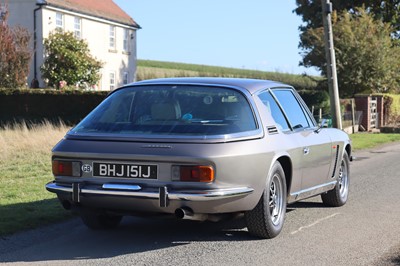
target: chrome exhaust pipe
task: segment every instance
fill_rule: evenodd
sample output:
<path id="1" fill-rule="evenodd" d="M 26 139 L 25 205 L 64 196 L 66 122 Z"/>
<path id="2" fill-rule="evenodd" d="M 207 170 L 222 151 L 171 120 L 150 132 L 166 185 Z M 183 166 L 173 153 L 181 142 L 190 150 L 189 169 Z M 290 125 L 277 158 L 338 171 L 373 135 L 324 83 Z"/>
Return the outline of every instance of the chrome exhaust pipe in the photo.
<path id="1" fill-rule="evenodd" d="M 207 214 L 195 214 L 190 208 L 184 207 L 183 208 L 179 208 L 175 210 L 175 215 L 178 219 L 187 220 L 203 221 L 207 220 L 208 216 Z"/>

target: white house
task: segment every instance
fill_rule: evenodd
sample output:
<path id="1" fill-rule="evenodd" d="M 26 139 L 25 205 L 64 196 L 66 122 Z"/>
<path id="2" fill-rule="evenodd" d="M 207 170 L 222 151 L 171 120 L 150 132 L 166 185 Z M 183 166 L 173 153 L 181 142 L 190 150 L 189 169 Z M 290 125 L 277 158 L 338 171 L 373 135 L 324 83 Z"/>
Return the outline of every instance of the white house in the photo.
<path id="1" fill-rule="evenodd" d="M 58 28 L 67 31 L 73 32 L 77 38 L 81 38 L 87 41 L 92 55 L 104 63 L 101 73 L 101 79 L 97 85 L 100 90 L 112 90 L 119 86 L 135 81 L 136 75 L 136 31 L 141 27 L 117 5 L 111 0 L 8 0 L 9 17 L 8 21 L 10 25 L 20 25 L 26 28 L 31 32 L 33 37 L 32 44 L 34 54 L 28 79 L 28 83 L 32 84 L 31 82 L 35 79 L 39 81 L 39 87 L 43 87 L 46 85 L 41 76 L 40 68 L 44 61 L 43 40 L 49 36 L 49 33 Z"/>

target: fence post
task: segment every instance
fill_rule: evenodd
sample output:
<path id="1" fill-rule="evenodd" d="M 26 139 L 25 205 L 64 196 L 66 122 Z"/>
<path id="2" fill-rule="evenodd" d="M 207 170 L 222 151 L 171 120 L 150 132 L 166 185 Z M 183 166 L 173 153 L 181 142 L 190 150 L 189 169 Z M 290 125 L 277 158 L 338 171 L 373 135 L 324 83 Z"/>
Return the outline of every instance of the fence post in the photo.
<path id="1" fill-rule="evenodd" d="M 322 119 L 322 108 L 320 108 L 319 111 L 319 121 L 323 120 Z"/>
<path id="2" fill-rule="evenodd" d="M 351 99 L 351 107 L 352 123 L 352 132 L 354 135 L 355 131 L 355 100 L 353 99 Z"/>

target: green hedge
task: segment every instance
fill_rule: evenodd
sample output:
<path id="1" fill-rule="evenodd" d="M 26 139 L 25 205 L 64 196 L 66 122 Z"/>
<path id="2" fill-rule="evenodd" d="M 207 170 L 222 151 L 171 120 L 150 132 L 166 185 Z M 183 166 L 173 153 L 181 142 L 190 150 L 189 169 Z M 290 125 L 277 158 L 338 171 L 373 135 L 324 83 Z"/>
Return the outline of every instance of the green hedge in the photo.
<path id="1" fill-rule="evenodd" d="M 397 125 L 400 123 L 400 95 L 398 94 L 384 94 L 386 108 L 388 108 L 387 113 L 388 117 L 387 118 L 387 123 Z"/>
<path id="2" fill-rule="evenodd" d="M 75 124 L 88 114 L 92 110 L 105 98 L 108 92 L 98 92 L 71 90 L 60 91 L 47 89 L 0 89 L 0 124 L 5 124 L 23 121 L 34 122 L 46 120 L 57 122 L 61 120 L 68 124 Z"/>
<path id="3" fill-rule="evenodd" d="M 19 122 L 23 120 L 27 121 L 36 122 L 46 120 L 57 122 L 60 120 L 70 125 L 78 122 L 92 110 L 107 96 L 108 92 L 102 91 L 62 90 L 38 89 L 0 89 L 0 125 L 10 123 Z M 329 112 L 329 95 L 323 91 L 317 91 L 301 90 L 299 93 L 311 110 L 312 105 L 315 110 L 322 108 L 324 114 Z"/>

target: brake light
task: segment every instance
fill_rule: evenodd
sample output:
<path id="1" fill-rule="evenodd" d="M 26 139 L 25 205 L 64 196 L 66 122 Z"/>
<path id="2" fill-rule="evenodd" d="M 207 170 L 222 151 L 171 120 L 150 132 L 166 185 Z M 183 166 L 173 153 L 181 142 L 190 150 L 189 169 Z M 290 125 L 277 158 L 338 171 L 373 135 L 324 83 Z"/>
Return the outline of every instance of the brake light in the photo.
<path id="1" fill-rule="evenodd" d="M 52 169 L 53 175 L 58 176 L 74 176 L 78 177 L 81 176 L 80 171 L 80 163 L 78 162 L 67 161 L 53 160 L 52 163 Z"/>
<path id="2" fill-rule="evenodd" d="M 173 172 L 175 176 L 174 180 L 178 180 L 188 182 L 212 182 L 214 179 L 214 171 L 213 167 L 209 166 L 176 166 Z M 177 176 L 175 175 L 179 175 L 179 177 Z"/>

